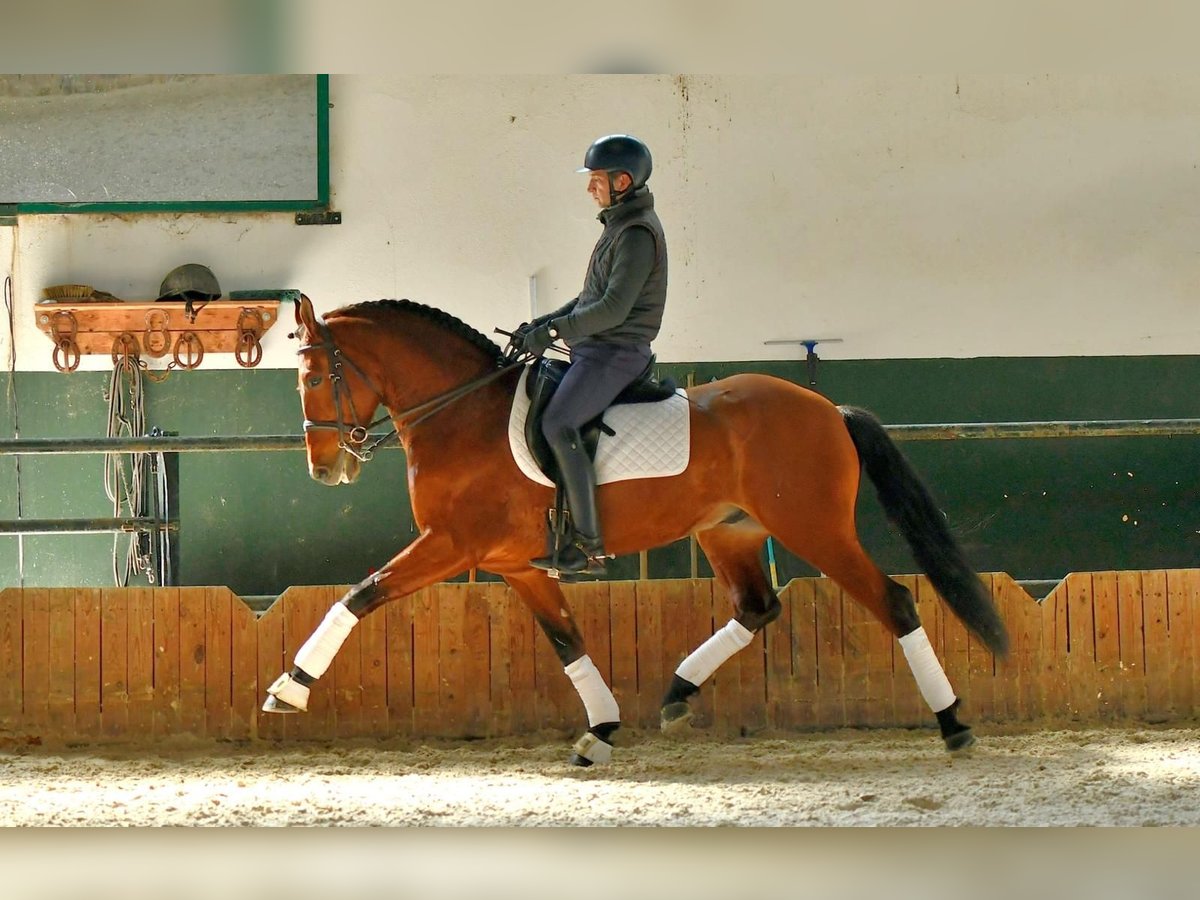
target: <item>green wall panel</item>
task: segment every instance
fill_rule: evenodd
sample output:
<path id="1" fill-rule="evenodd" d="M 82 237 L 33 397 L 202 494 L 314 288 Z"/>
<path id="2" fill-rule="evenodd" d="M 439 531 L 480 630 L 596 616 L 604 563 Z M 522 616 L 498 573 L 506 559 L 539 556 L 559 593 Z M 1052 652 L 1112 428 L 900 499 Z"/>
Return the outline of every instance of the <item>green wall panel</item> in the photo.
<path id="1" fill-rule="evenodd" d="M 1200 498 L 1195 473 L 1200 470 L 1200 437 L 908 442 L 902 447 L 929 484 L 977 569 L 1007 571 L 1020 578 L 1057 578 L 1069 571 L 1200 566 Z M 180 577 L 185 584 L 225 584 L 241 594 L 275 594 L 292 584 L 356 582 L 384 563 L 414 537 L 402 451 L 382 451 L 354 485 L 331 488 L 310 481 L 302 451 L 180 453 Z M 820 361 L 817 388 L 836 402 L 865 406 L 889 423 L 1200 417 L 1200 357 L 1123 357 L 1119 358 L 1006 358 L 963 360 Z M 191 436 L 298 433 L 301 421 L 293 371 L 201 371 L 145 383 L 147 425 Z M 16 384 L 22 438 L 97 437 L 105 434 L 107 373 L 17 373 Z M 21 457 L 20 510 L 25 517 L 75 517 L 112 515 L 102 484 L 102 458 L 97 455 Z M 113 539 L 108 535 L 50 535 L 24 538 L 25 585 L 110 585 Z M 880 514 L 872 489 L 864 487 L 858 508 L 865 548 L 890 572 L 914 571 L 907 549 Z M 804 362 L 663 364 L 662 371 L 684 381 L 691 372 L 698 383 L 740 371 L 760 371 L 806 383 Z M 687 540 L 649 553 L 651 577 L 685 577 L 691 569 Z M 0 517 L 17 518 L 17 460 L 0 456 Z M 17 537 L 0 537 L 2 585 L 19 584 Z M 782 547 L 776 557 L 781 580 L 813 571 Z M 638 559 L 614 560 L 611 577 L 637 578 Z M 13 435 L 11 402 L 0 413 L 4 437 Z M 700 575 L 712 574 L 700 553 Z"/>

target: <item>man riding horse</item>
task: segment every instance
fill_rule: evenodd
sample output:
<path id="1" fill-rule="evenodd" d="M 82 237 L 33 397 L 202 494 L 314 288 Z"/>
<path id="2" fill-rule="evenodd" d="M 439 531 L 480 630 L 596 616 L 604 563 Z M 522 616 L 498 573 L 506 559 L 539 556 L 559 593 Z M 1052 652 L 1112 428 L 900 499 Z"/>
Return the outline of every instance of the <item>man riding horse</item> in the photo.
<path id="1" fill-rule="evenodd" d="M 667 249 L 662 225 L 654 209 L 654 199 L 646 184 L 652 169 L 651 153 L 643 142 L 629 135 L 609 135 L 596 140 L 588 149 L 580 172 L 589 174 L 587 190 L 601 210 L 597 217 L 604 227 L 591 257 L 581 294 L 558 309 L 522 325 L 513 334 L 513 348 L 539 357 L 560 337 L 570 348 L 571 364 L 544 414 L 542 429 L 558 467 L 574 530 L 573 541 L 557 555 L 531 559 L 532 566 L 571 575 L 597 576 L 604 572 L 605 551 L 595 496 L 596 476 L 580 433 L 582 426 L 602 413 L 624 388 L 641 376 L 651 361 L 650 345 L 659 332 L 665 304 L 667 283 Z"/>

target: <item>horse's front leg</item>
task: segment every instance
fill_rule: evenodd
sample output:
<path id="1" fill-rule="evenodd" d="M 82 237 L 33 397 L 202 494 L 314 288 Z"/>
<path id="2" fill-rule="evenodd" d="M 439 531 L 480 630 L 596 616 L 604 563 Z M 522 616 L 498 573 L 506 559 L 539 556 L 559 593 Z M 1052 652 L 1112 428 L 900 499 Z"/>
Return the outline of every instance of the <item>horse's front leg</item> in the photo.
<path id="1" fill-rule="evenodd" d="M 387 601 L 410 594 L 426 586 L 453 576 L 471 566 L 449 535 L 426 531 L 377 572 L 352 588 L 332 606 L 322 622 L 297 652 L 292 670 L 280 676 L 267 690 L 268 696 L 262 708 L 265 712 L 288 713 L 306 711 L 311 685 L 324 674 L 352 629 L 362 617 Z"/>
<path id="2" fill-rule="evenodd" d="M 584 704 L 589 724 L 588 730 L 574 745 L 571 763 L 581 766 L 609 762 L 612 750 L 612 735 L 620 726 L 619 707 L 611 691 L 586 651 L 583 640 L 557 581 L 538 570 L 530 570 L 528 574 L 506 575 L 505 579 L 526 602 L 563 664 L 565 674 L 569 677 Z"/>

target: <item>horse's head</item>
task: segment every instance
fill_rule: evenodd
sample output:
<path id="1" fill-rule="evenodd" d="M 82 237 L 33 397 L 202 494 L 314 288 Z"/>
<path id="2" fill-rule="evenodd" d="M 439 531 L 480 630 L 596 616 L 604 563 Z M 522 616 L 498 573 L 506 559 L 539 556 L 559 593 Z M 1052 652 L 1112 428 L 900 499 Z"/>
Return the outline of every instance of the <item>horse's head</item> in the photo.
<path id="1" fill-rule="evenodd" d="M 363 457 L 361 450 L 371 424 L 371 416 L 381 401 L 379 393 L 367 375 L 347 356 L 337 342 L 333 328 L 316 316 L 309 298 L 303 295 L 296 307 L 297 335 L 300 339 L 298 374 L 298 386 L 304 418 L 305 442 L 310 475 L 314 479 L 328 485 L 353 482 L 358 477 Z"/>

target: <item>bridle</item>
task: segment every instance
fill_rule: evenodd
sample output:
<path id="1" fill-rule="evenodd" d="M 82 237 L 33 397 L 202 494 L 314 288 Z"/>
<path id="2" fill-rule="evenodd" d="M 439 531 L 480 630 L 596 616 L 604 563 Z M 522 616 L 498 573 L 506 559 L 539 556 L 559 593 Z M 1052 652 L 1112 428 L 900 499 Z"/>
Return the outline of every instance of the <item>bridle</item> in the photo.
<path id="1" fill-rule="evenodd" d="M 525 359 L 506 359 L 500 368 L 396 414 L 388 413 L 366 424 L 361 423 L 346 381 L 345 366 L 357 374 L 376 395 L 378 403 L 382 403 L 383 393 L 362 368 L 351 359 L 338 347 L 328 326 L 320 319 L 314 322 L 321 341 L 306 343 L 298 349 L 297 354 L 316 349 L 324 350 L 329 366 L 329 378 L 332 388 L 336 419 L 329 420 L 311 420 L 306 418 L 303 422 L 303 431 L 334 430 L 338 431 L 338 447 L 363 462 L 371 460 L 376 449 L 398 434 L 396 427 L 365 446 L 370 434 L 370 429 L 390 419 L 400 422 L 407 428 L 411 428 L 456 400 L 493 381 L 510 371 L 526 363 Z M 352 421 L 346 422 L 344 410 L 348 406 Z M 415 414 L 415 420 L 403 421 Z"/>

